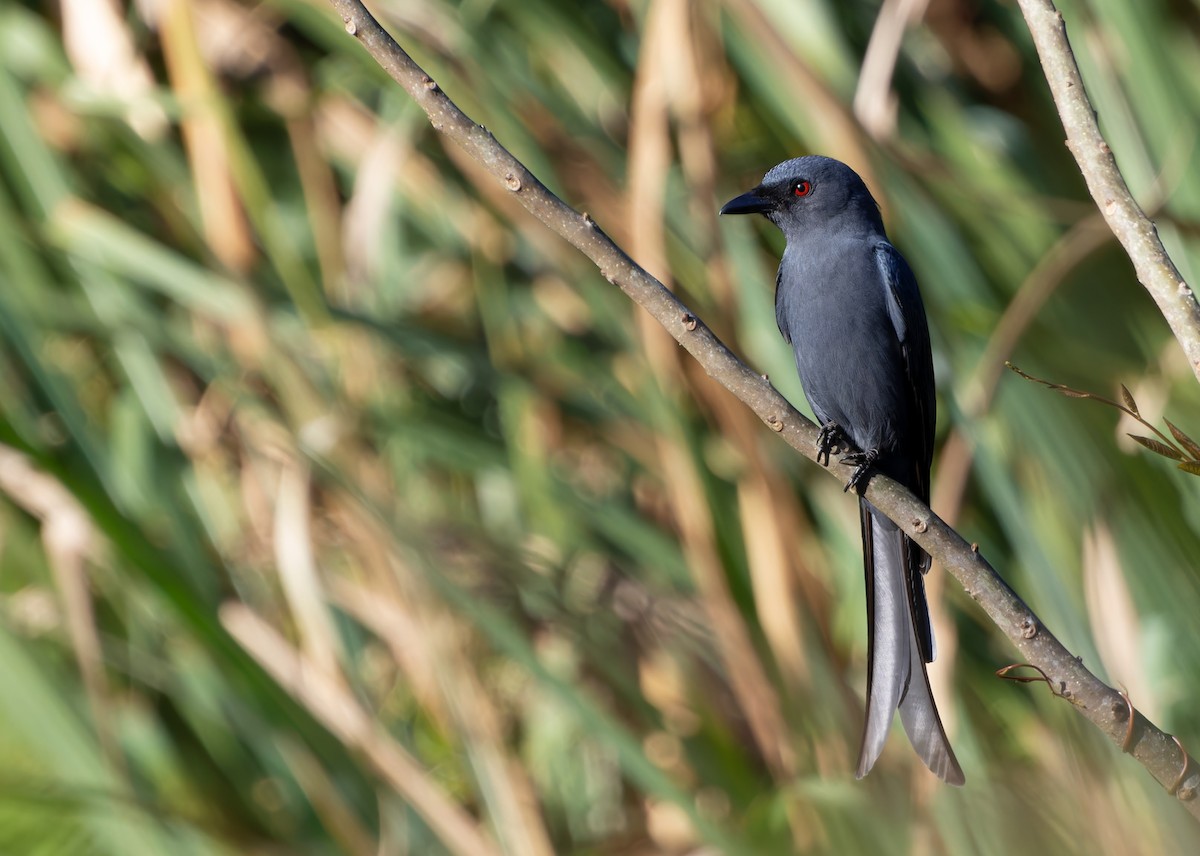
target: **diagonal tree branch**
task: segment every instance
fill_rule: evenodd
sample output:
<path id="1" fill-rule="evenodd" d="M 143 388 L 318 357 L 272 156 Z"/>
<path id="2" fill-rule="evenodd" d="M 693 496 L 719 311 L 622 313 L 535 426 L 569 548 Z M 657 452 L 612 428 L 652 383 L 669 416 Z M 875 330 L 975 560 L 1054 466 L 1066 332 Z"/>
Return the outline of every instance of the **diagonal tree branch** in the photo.
<path id="1" fill-rule="evenodd" d="M 1163 246 L 1154 224 L 1134 199 L 1099 128 L 1095 111 L 1088 97 L 1068 39 L 1063 17 L 1051 0 L 1018 0 L 1031 34 L 1056 106 L 1067 134 L 1066 144 L 1076 160 L 1096 205 L 1133 263 L 1138 279 L 1155 301 L 1184 352 L 1195 375 L 1200 381 L 1200 304 Z"/>
<path id="2" fill-rule="evenodd" d="M 648 312 L 716 379 L 795 449 L 815 461 L 817 429 L 765 380 L 734 355 L 685 305 L 606 236 L 590 216 L 576 211 L 553 194 L 484 128 L 468 119 L 357 0 L 331 0 L 348 30 L 426 112 L 434 128 L 458 144 L 521 201 L 527 210 L 591 259 L 605 277 Z M 1104 684 L 1062 645 L 974 548 L 901 485 L 881 475 L 875 475 L 864 494 L 940 562 L 957 579 L 1021 653 L 1022 657 L 1044 674 L 1054 694 L 1065 699 L 1115 743 L 1130 753 L 1199 820 L 1200 800 L 1194 799 L 1200 783 L 1200 767 L 1166 734 L 1135 710 L 1120 693 Z M 836 460 L 829 468 L 845 482 L 854 469 Z"/>

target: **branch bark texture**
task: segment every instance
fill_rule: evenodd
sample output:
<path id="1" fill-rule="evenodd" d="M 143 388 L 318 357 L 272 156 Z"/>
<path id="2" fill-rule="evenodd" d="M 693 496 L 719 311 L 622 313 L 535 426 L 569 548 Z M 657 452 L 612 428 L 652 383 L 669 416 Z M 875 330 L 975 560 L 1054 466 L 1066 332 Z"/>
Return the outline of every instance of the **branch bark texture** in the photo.
<path id="1" fill-rule="evenodd" d="M 769 382 L 741 361 L 674 295 L 615 244 L 586 213 L 577 212 L 553 194 L 484 128 L 470 120 L 403 50 L 357 0 L 329 0 L 346 23 L 346 28 L 427 113 L 434 128 L 458 144 L 521 201 L 527 210 L 593 261 L 604 276 L 648 312 L 718 381 L 795 449 L 816 462 L 817 427 L 792 407 Z M 868 499 L 913 537 L 952 574 L 1020 651 L 1022 658 L 1042 672 L 1055 695 L 1066 700 L 1114 742 L 1128 752 L 1200 820 L 1200 800 L 1195 798 L 1200 782 L 1200 768 L 1171 738 L 1134 709 L 1120 693 L 1101 682 L 1050 632 L 977 551 L 902 485 L 876 474 L 864 492 Z M 854 468 L 835 460 L 828 469 L 845 483 Z M 1200 361 L 1200 340 L 1197 336 L 1197 357 Z"/>
<path id="2" fill-rule="evenodd" d="M 1099 128 L 1096 113 L 1089 99 L 1069 42 L 1063 17 L 1050 0 L 1018 0 L 1031 34 L 1056 106 L 1067 134 L 1067 145 L 1078 164 L 1092 197 L 1109 226 L 1133 263 L 1137 277 L 1156 303 L 1184 352 L 1195 375 L 1200 381 L 1200 304 L 1163 246 L 1154 224 L 1134 199 Z"/>

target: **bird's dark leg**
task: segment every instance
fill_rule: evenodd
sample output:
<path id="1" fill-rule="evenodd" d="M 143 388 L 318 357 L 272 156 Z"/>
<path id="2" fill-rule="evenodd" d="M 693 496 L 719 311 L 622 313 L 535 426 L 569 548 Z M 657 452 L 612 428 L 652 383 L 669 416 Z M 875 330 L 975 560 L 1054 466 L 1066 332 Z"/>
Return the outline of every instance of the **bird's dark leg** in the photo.
<path id="1" fill-rule="evenodd" d="M 857 488 L 876 462 L 880 454 L 878 449 L 871 449 L 864 452 L 854 452 L 842 456 L 841 462 L 851 465 L 856 467 L 844 489 L 844 493 Z"/>
<path id="2" fill-rule="evenodd" d="M 836 422 L 830 421 L 822 425 L 817 440 L 817 462 L 828 467 L 831 452 L 836 452 L 840 454 L 842 450 L 848 448 L 848 443 L 842 428 Z"/>

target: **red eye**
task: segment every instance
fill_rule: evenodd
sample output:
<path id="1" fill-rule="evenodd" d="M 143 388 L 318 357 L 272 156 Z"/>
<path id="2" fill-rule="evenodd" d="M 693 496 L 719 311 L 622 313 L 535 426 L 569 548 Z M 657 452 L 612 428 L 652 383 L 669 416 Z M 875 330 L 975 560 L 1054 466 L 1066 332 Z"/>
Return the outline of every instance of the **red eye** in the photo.
<path id="1" fill-rule="evenodd" d="M 806 197 L 811 191 L 811 184 L 807 181 L 799 181 L 793 188 L 794 195 L 798 197 Z"/>

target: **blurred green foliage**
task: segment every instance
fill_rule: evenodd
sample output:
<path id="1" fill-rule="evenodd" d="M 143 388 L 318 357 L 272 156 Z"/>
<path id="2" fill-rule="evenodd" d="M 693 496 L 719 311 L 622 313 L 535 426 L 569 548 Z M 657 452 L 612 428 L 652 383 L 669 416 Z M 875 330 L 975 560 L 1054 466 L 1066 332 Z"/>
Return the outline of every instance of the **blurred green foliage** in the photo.
<path id="1" fill-rule="evenodd" d="M 1196 827 L 1145 773 L 1041 687 L 996 680 L 1015 653 L 954 583 L 942 586 L 935 688 L 969 781 L 962 791 L 936 785 L 897 735 L 870 778 L 853 782 L 867 654 L 856 509 L 834 480 L 791 452 L 689 361 L 620 294 L 436 133 L 320 0 L 164 0 L 115 9 L 92 0 L 0 5 L 0 852 L 33 854 L 503 853 L 836 853 L 1189 852 Z M 753 222 L 717 223 L 715 209 L 781 159 L 813 151 L 842 157 L 864 173 L 922 284 L 933 330 L 941 412 L 934 501 L 1090 668 L 1125 687 L 1158 725 L 1197 745 L 1200 483 L 1128 442 L 1113 410 L 1061 397 L 1001 371 L 1005 357 L 1039 376 L 1113 396 L 1126 383 L 1146 414 L 1200 432 L 1200 398 L 1192 373 L 1084 193 L 1015 3 L 936 0 L 904 37 L 893 77 L 851 106 L 879 4 L 716 0 L 432 0 L 375 4 L 378 16 L 451 97 L 569 202 L 594 218 L 796 403 L 803 401 L 770 307 L 779 236 Z M 1193 285 L 1200 262 L 1200 36 L 1194 3 L 1071 0 L 1060 4 L 1103 128 L 1132 187 Z"/>

